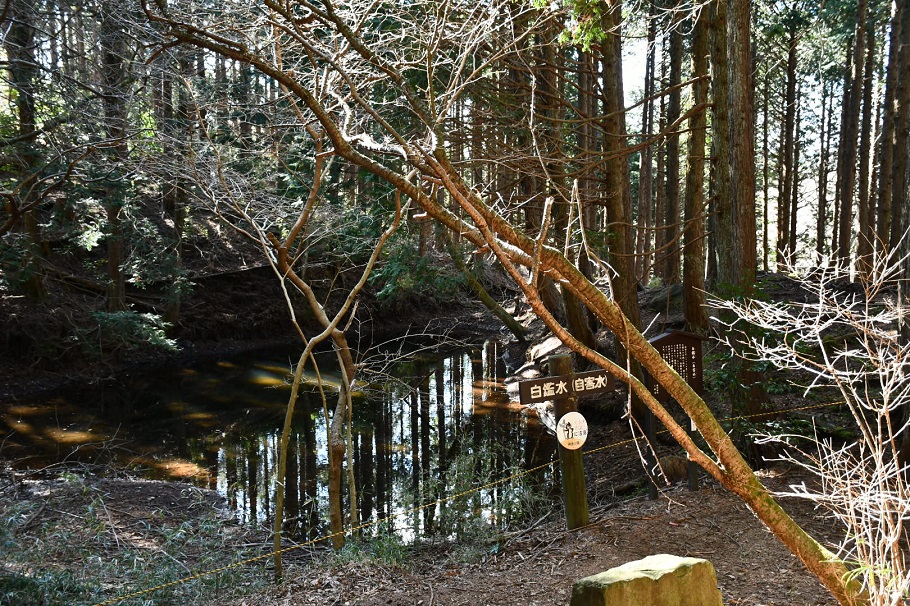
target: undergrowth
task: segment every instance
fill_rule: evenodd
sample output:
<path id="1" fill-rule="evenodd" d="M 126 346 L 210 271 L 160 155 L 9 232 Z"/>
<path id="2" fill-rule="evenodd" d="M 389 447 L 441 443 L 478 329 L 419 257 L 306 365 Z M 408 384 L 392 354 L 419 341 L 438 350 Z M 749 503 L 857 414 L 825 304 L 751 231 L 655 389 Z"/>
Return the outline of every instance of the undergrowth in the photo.
<path id="1" fill-rule="evenodd" d="M 192 512 L 155 509 L 151 515 L 132 511 L 126 506 L 106 502 L 105 494 L 73 475 L 23 488 L 0 481 L 0 606 L 90 606 L 178 580 L 260 554 L 249 542 L 248 531 L 224 521 L 215 510 L 197 500 Z M 126 606 L 174 605 L 187 606 L 206 604 L 257 589 L 270 578 L 261 564 L 249 564 L 114 603 Z M 154 495 L 143 498 L 154 500 Z"/>

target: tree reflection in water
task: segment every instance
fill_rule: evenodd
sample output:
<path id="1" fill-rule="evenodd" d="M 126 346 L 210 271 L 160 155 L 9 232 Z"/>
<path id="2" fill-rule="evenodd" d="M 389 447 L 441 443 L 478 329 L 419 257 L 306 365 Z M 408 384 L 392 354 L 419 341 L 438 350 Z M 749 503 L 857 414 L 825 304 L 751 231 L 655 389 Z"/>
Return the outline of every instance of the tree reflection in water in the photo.
<path id="1" fill-rule="evenodd" d="M 482 347 L 437 358 L 396 363 L 385 384 L 373 386 L 354 402 L 353 463 L 363 521 L 396 518 L 362 531 L 367 534 L 391 532 L 406 541 L 422 536 L 462 537 L 494 526 L 504 527 L 527 514 L 533 501 L 551 496 L 553 482 L 552 467 L 513 482 L 487 487 L 460 498 L 413 511 L 416 507 L 464 492 L 552 459 L 556 442 L 506 394 L 500 344 L 490 340 Z M 10 430 L 3 456 L 37 468 L 62 459 L 129 465 L 149 476 L 181 480 L 217 490 L 225 496 L 229 508 L 242 522 L 269 525 L 277 481 L 278 442 L 287 393 L 288 365 L 259 359 L 215 362 L 165 375 L 140 377 L 113 388 L 73 391 L 45 402 L 0 404 L 0 417 Z M 326 441 L 321 402 L 314 391 L 300 395 L 284 484 L 286 531 L 299 540 L 317 538 L 327 532 Z"/>

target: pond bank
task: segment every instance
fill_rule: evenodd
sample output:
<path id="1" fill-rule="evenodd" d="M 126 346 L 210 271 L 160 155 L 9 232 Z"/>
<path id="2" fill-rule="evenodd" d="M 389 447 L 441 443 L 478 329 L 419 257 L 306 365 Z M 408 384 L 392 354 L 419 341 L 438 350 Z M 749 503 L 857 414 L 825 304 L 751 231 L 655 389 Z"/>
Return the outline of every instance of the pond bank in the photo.
<path id="1" fill-rule="evenodd" d="M 0 330 L 0 400 L 35 397 L 69 387 L 117 383 L 126 376 L 185 366 L 215 358 L 290 345 L 299 342 L 276 279 L 267 267 L 245 272 L 243 284 L 228 283 L 224 274 L 200 281 L 187 303 L 178 327 L 174 329 L 175 348 L 167 349 L 144 343 L 125 344 L 106 354 L 86 352 L 65 333 L 70 329 L 62 317 L 87 315 L 94 304 L 87 299 L 76 301 L 69 297 L 39 307 L 30 305 L 23 298 L 0 295 L 0 314 L 9 319 Z M 503 330 L 498 322 L 478 304 L 463 298 L 442 309 L 418 307 L 407 313 L 396 310 L 384 311 L 374 303 L 361 306 L 357 328 L 350 339 L 352 343 L 362 340 L 379 342 L 407 334 L 446 334 L 453 339 L 475 342 Z M 47 351 L 41 353 L 23 344 L 24 335 L 29 335 L 29 342 Z"/>

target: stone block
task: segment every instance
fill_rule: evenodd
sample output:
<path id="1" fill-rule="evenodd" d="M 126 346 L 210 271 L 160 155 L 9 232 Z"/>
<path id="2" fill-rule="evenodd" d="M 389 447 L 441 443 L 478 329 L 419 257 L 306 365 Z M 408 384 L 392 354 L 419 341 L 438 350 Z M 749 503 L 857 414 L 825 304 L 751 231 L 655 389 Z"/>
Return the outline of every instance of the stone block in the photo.
<path id="1" fill-rule="evenodd" d="M 578 580 L 573 587 L 571 606 L 724 606 L 713 566 L 707 559 L 688 558 L 665 554 L 659 554 L 625 564 L 601 573 Z"/>

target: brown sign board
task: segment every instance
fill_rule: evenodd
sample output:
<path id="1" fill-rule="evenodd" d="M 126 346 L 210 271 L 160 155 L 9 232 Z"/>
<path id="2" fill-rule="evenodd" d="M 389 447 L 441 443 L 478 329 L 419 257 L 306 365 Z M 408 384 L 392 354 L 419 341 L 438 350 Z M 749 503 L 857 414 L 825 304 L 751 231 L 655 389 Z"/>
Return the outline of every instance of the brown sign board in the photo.
<path id="1" fill-rule="evenodd" d="M 704 393 L 703 372 L 702 342 L 708 338 L 696 334 L 677 330 L 671 330 L 648 340 L 668 364 L 700 395 Z M 659 401 L 665 402 L 671 399 L 669 394 L 650 376 L 646 376 L 646 384 Z"/>
<path id="2" fill-rule="evenodd" d="M 604 369 L 578 373 L 568 376 L 555 376 L 518 382 L 520 403 L 525 405 L 553 400 L 564 399 L 573 395 L 582 395 L 612 391 L 615 387 L 616 382 L 613 376 Z"/>

